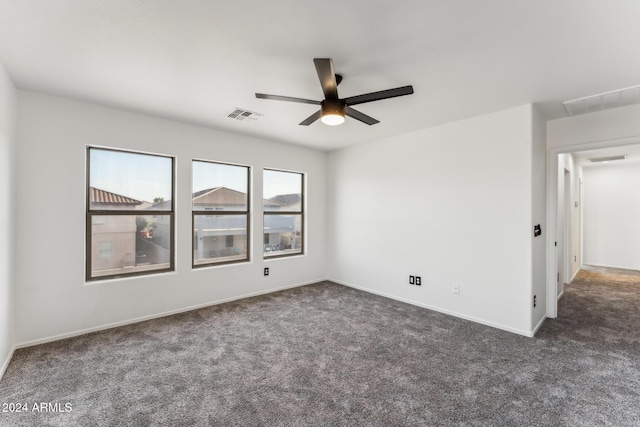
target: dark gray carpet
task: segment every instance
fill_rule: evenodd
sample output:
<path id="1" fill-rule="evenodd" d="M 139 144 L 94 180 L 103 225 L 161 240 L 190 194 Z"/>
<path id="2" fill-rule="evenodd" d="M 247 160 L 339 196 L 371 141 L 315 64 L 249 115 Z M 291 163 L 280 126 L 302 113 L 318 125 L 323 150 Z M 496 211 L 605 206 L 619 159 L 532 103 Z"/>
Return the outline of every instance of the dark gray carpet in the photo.
<path id="1" fill-rule="evenodd" d="M 352 426 L 358 425 L 569 426 L 611 425 L 640 426 L 640 275 L 606 274 L 586 270 L 568 287 L 560 303 L 558 320 L 547 320 L 535 338 L 527 338 L 326 282 L 64 340 L 17 351 L 0 386 L 0 402 L 27 403 L 27 413 L 0 413 L 0 424 L 37 426 L 190 425 L 304 426 L 313 425 Z M 33 404 L 52 403 L 50 409 L 65 411 L 64 404 L 71 404 L 71 412 L 33 412 Z"/>

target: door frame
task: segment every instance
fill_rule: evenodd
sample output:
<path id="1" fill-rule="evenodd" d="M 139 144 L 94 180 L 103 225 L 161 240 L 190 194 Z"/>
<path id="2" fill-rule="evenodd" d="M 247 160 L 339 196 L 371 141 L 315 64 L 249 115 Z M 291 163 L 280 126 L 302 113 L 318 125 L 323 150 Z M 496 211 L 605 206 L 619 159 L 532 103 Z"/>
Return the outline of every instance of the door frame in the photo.
<path id="1" fill-rule="evenodd" d="M 563 211 L 565 228 L 563 237 L 564 245 L 563 251 L 564 257 L 563 261 L 564 263 L 563 268 L 564 274 L 563 281 L 563 285 L 570 283 L 573 274 L 572 267 L 571 258 L 573 254 L 572 245 L 574 237 L 572 231 L 573 227 L 571 203 L 572 204 L 571 194 L 572 193 L 571 176 L 576 173 L 575 166 L 573 172 L 563 167 L 564 202 Z"/>
<path id="2" fill-rule="evenodd" d="M 629 145 L 636 145 L 640 143 L 640 136 L 633 137 L 596 141 L 556 147 L 548 147 L 547 152 L 547 224 L 546 245 L 547 249 L 546 254 L 547 267 L 546 276 L 546 318 L 557 318 L 557 304 L 558 300 L 557 295 L 557 248 L 556 243 L 559 239 L 557 234 L 558 196 L 558 184 L 559 167 L 558 156 L 560 154 L 571 153 L 595 149 L 619 147 Z M 567 257 L 566 252 L 563 256 Z M 582 254 L 582 246 L 580 251 Z"/>

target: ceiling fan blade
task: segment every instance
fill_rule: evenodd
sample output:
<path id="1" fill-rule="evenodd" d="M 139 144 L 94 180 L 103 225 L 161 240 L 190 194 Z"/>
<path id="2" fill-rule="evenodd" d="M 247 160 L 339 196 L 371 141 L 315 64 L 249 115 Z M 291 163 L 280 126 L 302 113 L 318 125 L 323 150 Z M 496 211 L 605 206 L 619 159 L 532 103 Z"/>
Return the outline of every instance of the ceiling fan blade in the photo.
<path id="1" fill-rule="evenodd" d="M 335 73 L 332 60 L 328 58 L 315 58 L 314 62 L 324 95 L 326 99 L 338 99 L 337 84 Z"/>
<path id="2" fill-rule="evenodd" d="M 374 101 L 396 97 L 413 94 L 413 87 L 410 85 L 386 90 L 345 98 L 344 100 L 347 105 L 355 105 Z"/>
<path id="3" fill-rule="evenodd" d="M 256 93 L 256 98 L 262 99 L 275 100 L 302 103 L 317 105 L 319 105 L 322 103 L 319 101 L 285 96 L 273 95 L 258 93 Z"/>
<path id="4" fill-rule="evenodd" d="M 299 125 L 308 126 L 317 120 L 321 118 L 322 113 L 321 110 L 318 110 L 318 111 L 310 116 L 299 124 Z"/>
<path id="5" fill-rule="evenodd" d="M 369 125 L 373 125 L 379 123 L 379 121 L 363 113 L 348 106 L 345 106 L 344 113 L 348 116 L 360 121 Z"/>

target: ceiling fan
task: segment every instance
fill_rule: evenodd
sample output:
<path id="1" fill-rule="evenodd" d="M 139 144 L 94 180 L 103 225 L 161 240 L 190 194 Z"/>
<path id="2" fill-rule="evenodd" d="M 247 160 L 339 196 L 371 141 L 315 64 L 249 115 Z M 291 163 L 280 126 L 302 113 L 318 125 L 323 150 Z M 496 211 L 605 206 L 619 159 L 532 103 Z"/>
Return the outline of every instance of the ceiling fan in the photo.
<path id="1" fill-rule="evenodd" d="M 320 101 L 284 96 L 256 93 L 256 98 L 320 105 L 321 109 L 302 121 L 299 125 L 307 126 L 319 119 L 324 123 L 330 125 L 339 125 L 345 121 L 346 115 L 369 125 L 373 125 L 380 122 L 379 121 L 353 108 L 353 105 L 413 94 L 413 89 L 411 85 L 375 92 L 354 96 L 342 99 L 338 97 L 337 87 L 342 80 L 342 76 L 334 72 L 333 61 L 329 58 L 315 58 L 314 62 L 316 69 L 325 98 L 324 100 Z"/>

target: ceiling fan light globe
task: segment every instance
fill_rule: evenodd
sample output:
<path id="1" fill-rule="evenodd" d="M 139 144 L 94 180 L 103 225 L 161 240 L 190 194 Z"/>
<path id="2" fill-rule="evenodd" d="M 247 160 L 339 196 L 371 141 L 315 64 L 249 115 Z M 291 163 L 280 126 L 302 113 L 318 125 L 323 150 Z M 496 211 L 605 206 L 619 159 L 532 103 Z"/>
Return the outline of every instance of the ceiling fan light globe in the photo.
<path id="1" fill-rule="evenodd" d="M 344 115 L 336 114 L 337 113 L 332 113 L 330 114 L 326 114 L 321 117 L 321 121 L 325 124 L 331 126 L 335 126 L 344 123 L 345 119 Z"/>

